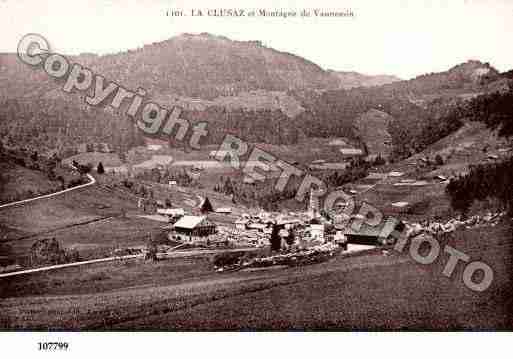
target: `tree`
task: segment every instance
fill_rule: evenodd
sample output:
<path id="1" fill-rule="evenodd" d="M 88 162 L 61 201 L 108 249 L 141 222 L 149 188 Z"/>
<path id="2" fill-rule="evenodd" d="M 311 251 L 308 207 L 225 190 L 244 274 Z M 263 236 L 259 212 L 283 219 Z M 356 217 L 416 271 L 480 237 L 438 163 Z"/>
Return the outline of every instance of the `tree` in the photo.
<path id="1" fill-rule="evenodd" d="M 444 161 L 441 155 L 439 154 L 438 153 L 435 157 L 435 164 L 438 166 L 442 166 L 444 163 Z"/>
<path id="2" fill-rule="evenodd" d="M 152 182 L 160 183 L 161 181 L 161 174 L 158 168 L 152 168 L 150 172 L 150 178 Z"/>
<path id="3" fill-rule="evenodd" d="M 464 215 L 475 200 L 484 200 L 488 198 L 496 198 L 509 213 L 513 216 L 513 190 L 513 156 L 496 163 L 471 166 L 468 174 L 451 180 L 446 189 L 451 199 L 452 208 L 463 211 Z M 496 93 L 479 96 L 471 101 L 466 115 L 470 120 L 484 122 L 489 129 L 499 129 L 499 136 L 510 138 L 513 134 L 513 112 L 511 104 L 513 100 L 513 89 L 511 88 L 506 93 Z"/>
<path id="4" fill-rule="evenodd" d="M 296 239 L 295 234 L 293 229 L 292 228 L 289 232 L 289 235 L 286 239 L 286 241 L 289 246 L 294 244 Z"/>
<path id="5" fill-rule="evenodd" d="M 168 231 L 162 230 L 157 232 L 151 233 L 148 234 L 148 238 L 146 246 L 146 254 L 145 258 L 150 260 L 157 261 L 158 245 L 165 245 L 169 244 L 169 240 L 167 232 Z"/>
<path id="6" fill-rule="evenodd" d="M 484 122 L 489 129 L 498 129 L 499 136 L 509 137 L 513 135 L 513 121 L 510 120 L 513 116 L 513 106 L 510 105 L 513 101 L 513 89 L 510 87 L 508 91 L 482 95 L 473 99 L 468 107 L 466 115 L 473 121 L 477 121 Z"/>
<path id="7" fill-rule="evenodd" d="M 272 231 L 270 240 L 271 250 L 274 251 L 279 251 L 281 248 L 281 238 L 279 234 L 279 232 L 282 228 L 283 227 L 276 224 L 272 224 Z"/>
<path id="8" fill-rule="evenodd" d="M 201 213 L 205 213 L 212 212 L 214 211 L 212 205 L 209 200 L 207 196 L 201 205 L 200 209 Z"/>
<path id="9" fill-rule="evenodd" d="M 446 192 L 450 195 L 451 207 L 455 210 L 461 212 L 462 216 L 466 216 L 473 202 L 473 198 L 472 198 L 470 193 L 467 192 L 468 188 L 464 182 L 466 181 L 464 177 L 460 177 L 450 181 L 446 188 Z"/>
<path id="10" fill-rule="evenodd" d="M 380 155 L 382 154 L 378 154 L 376 158 L 375 158 L 373 162 L 373 166 L 381 166 L 386 164 L 386 160 Z"/>
<path id="11" fill-rule="evenodd" d="M 468 210 L 475 200 L 484 200 L 488 198 L 495 198 L 499 200 L 504 208 L 511 214 L 513 214 L 513 193 L 511 189 L 513 185 L 513 157 L 502 162 L 491 164 L 482 164 L 471 166 L 468 174 L 451 180 L 446 189 L 447 193 L 450 195 L 452 208 L 459 210 L 465 215 Z"/>
<path id="12" fill-rule="evenodd" d="M 97 168 L 97 173 L 100 174 L 104 174 L 105 172 L 104 167 L 102 163 L 103 162 L 99 162 Z"/>
<path id="13" fill-rule="evenodd" d="M 86 174 L 90 172 L 93 167 L 92 164 L 89 163 L 85 165 L 79 164 L 78 165 L 77 170 L 82 174 Z"/>
<path id="14" fill-rule="evenodd" d="M 145 259 L 155 261 L 157 260 L 157 253 L 158 249 L 156 244 L 150 239 L 147 244 L 146 248 L 146 252 Z"/>
<path id="15" fill-rule="evenodd" d="M 54 238 L 48 238 L 37 240 L 32 246 L 30 252 L 30 257 L 32 265 L 43 265 L 60 264 L 66 262 L 66 253 L 61 247 L 58 241 Z"/>

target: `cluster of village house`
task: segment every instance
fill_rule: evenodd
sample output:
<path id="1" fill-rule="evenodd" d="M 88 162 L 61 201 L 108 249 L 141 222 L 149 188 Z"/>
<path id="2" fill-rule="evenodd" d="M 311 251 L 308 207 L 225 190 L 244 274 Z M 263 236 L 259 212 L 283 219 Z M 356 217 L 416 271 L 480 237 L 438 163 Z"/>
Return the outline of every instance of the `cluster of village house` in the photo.
<path id="1" fill-rule="evenodd" d="M 242 214 L 235 222 L 235 227 L 220 226 L 209 219 L 209 211 L 203 211 L 204 205 L 200 205 L 201 215 L 186 214 L 185 210 L 181 208 L 161 208 L 156 211 L 161 215 L 169 217 L 169 238 L 187 243 L 225 243 L 230 242 L 236 245 L 251 246 L 259 247 L 269 245 L 273 231 L 277 231 L 282 243 L 282 248 L 286 248 L 292 245 L 303 247 L 331 242 L 343 245 L 350 243 L 372 245 L 387 244 L 394 240 L 398 231 L 402 231 L 404 224 L 394 218 L 389 218 L 379 225 L 372 226 L 361 222 L 356 231 L 350 220 L 342 224 L 334 224 L 328 219 L 320 215 L 314 201 L 306 212 L 299 212 L 279 213 L 262 211 L 256 214 Z M 227 208 L 220 208 L 212 212 L 228 214 L 231 210 Z"/>
<path id="2" fill-rule="evenodd" d="M 114 151 L 111 145 L 107 143 L 98 143 L 94 142 L 96 143 L 81 143 L 76 146 L 76 151 L 79 153 L 94 152 L 109 153 L 113 153 Z"/>

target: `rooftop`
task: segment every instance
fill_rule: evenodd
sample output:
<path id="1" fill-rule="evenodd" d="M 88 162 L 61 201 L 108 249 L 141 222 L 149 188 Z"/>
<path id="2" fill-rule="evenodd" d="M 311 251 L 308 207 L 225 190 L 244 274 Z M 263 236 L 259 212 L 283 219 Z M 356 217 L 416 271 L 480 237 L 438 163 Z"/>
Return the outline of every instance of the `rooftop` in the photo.
<path id="1" fill-rule="evenodd" d="M 174 228 L 194 229 L 196 227 L 204 221 L 208 217 L 204 216 L 200 216 L 186 215 L 179 220 L 174 224 Z"/>
<path id="2" fill-rule="evenodd" d="M 374 237 L 378 237 L 385 238 L 389 237 L 392 232 L 399 226 L 401 222 L 395 218 L 389 217 L 378 225 L 373 226 L 363 222 L 358 230 L 353 229 L 352 225 L 354 222 L 349 225 L 348 226 L 344 233 L 346 235 L 353 235 Z"/>
<path id="3" fill-rule="evenodd" d="M 183 208 L 160 208 L 156 210 L 158 214 L 169 215 L 176 216 L 185 214 L 185 212 Z"/>

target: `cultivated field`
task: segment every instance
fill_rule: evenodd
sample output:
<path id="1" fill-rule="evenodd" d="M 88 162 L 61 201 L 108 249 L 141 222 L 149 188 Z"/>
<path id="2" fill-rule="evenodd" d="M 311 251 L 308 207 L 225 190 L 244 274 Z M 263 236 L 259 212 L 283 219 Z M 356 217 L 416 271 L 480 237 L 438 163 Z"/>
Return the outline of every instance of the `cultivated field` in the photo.
<path id="1" fill-rule="evenodd" d="M 104 256 L 115 248 L 132 246 L 144 244 L 149 234 L 160 230 L 162 224 L 136 217 L 129 217 L 130 213 L 136 212 L 137 201 L 118 191 L 113 191 L 103 186 L 92 186 L 60 195 L 6 208 L 0 209 L 0 242 L 3 256 L 10 262 L 25 264 L 30 248 L 35 241 L 42 238 L 56 238 L 64 248 L 76 248 L 84 259 Z"/>
<path id="2" fill-rule="evenodd" d="M 58 181 L 51 181 L 43 172 L 31 170 L 13 163 L 1 162 L 0 165 L 0 204 L 22 199 L 29 198 L 41 194 L 50 193 L 62 189 L 62 184 Z"/>

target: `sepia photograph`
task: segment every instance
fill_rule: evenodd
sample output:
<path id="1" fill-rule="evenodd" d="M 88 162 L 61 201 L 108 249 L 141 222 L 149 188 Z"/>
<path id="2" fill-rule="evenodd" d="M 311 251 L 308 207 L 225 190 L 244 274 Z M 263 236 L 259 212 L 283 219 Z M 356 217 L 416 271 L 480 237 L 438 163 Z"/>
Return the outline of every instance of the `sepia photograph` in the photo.
<path id="1" fill-rule="evenodd" d="M 100 333 L 134 339 L 155 333 L 161 344 L 178 333 L 202 332 L 214 343 L 218 334 L 257 332 L 282 347 L 288 338 L 307 340 L 320 331 L 319 340 L 339 341 L 355 332 L 481 332 L 511 332 L 513 328 L 513 83 L 513 2 L 505 0 L 277 1 L 122 0 L 70 1 L 0 0 L 0 342 L 20 333 L 33 352 L 71 352 L 81 338 Z M 255 344 L 249 336 L 234 354 L 237 358 Z"/>

